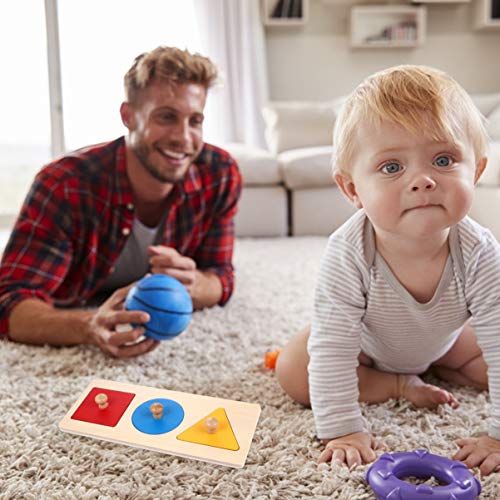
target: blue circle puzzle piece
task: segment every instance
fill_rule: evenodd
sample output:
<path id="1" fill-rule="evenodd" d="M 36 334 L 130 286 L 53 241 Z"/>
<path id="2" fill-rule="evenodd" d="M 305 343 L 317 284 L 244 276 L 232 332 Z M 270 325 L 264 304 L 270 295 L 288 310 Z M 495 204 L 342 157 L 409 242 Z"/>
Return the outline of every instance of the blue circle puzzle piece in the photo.
<path id="1" fill-rule="evenodd" d="M 138 406 L 133 413 L 132 418 L 132 422 L 135 428 L 141 432 L 154 435 L 166 433 L 171 431 L 180 425 L 184 417 L 184 411 L 181 405 L 172 400 L 159 398 L 147 401 Z M 163 405 L 163 416 L 156 420 L 151 414 L 150 406 L 155 403 L 159 403 Z"/>
<path id="2" fill-rule="evenodd" d="M 418 450 L 411 452 L 404 452 L 389 454 L 384 454 L 367 470 L 366 480 L 376 494 L 378 499 L 391 500 L 416 500 L 420 499 L 431 500 L 472 500 L 477 498 L 481 492 L 481 484 L 471 473 L 463 463 L 430 453 L 426 450 Z M 433 487 L 425 484 L 413 485 L 399 478 L 411 476 L 422 478 L 427 478 L 432 476 L 445 485 Z"/>

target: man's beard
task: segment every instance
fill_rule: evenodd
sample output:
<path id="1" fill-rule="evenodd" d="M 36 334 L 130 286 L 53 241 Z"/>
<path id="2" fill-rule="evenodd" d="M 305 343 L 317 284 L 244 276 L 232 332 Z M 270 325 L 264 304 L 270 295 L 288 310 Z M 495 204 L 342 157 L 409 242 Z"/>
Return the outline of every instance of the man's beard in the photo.
<path id="1" fill-rule="evenodd" d="M 148 173 L 157 180 L 163 183 L 176 183 L 181 182 L 188 167 L 183 168 L 180 176 L 166 172 L 159 168 L 149 159 L 151 155 L 152 150 L 147 144 L 142 143 L 133 146 L 133 151 L 141 164 Z"/>

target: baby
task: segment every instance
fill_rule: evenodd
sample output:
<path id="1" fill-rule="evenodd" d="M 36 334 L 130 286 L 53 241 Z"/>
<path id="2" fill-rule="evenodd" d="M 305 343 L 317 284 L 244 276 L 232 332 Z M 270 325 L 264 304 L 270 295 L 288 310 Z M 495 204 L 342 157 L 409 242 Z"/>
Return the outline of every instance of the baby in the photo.
<path id="1" fill-rule="evenodd" d="M 326 446 L 318 461 L 337 461 L 351 466 L 374 460 L 374 440 L 364 426 L 358 401 L 373 403 L 404 397 L 416 406 L 432 408 L 445 403 L 455 408 L 459 403 L 449 391 L 423 382 L 419 375 L 431 369 L 436 376 L 452 383 L 490 390 L 491 418 L 488 435 L 457 441 L 460 449 L 453 457 L 470 467 L 479 466 L 483 475 L 493 472 L 500 464 L 500 246 L 490 232 L 466 216 L 473 201 L 474 188 L 486 165 L 487 137 L 480 114 L 463 88 L 449 76 L 430 67 L 400 66 L 374 74 L 358 86 L 345 103 L 335 125 L 333 161 L 337 186 L 359 210 L 331 236 L 322 260 L 315 295 L 314 315 L 311 329 L 296 336 L 282 351 L 276 366 L 277 378 L 287 393 L 300 402 L 312 406 L 318 436 Z"/>

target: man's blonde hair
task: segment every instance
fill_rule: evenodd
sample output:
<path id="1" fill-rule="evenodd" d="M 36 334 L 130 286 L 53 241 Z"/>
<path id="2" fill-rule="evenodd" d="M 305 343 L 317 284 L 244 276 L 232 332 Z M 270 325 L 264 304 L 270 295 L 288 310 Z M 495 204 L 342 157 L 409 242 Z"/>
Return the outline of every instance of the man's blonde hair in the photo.
<path id="1" fill-rule="evenodd" d="M 197 53 L 193 54 L 188 51 L 173 47 L 160 46 L 150 52 L 146 52 L 136 57 L 133 64 L 124 77 L 125 95 L 127 102 L 135 104 L 142 90 L 148 87 L 153 81 L 158 80 L 173 84 L 180 84 L 193 83 L 202 85 L 207 90 L 217 82 L 218 76 L 218 69 L 211 60 Z"/>
<path id="2" fill-rule="evenodd" d="M 363 138 L 358 135 L 359 126 L 363 122 L 375 127 L 379 126 L 382 120 L 388 120 L 403 127 L 416 135 L 425 135 L 438 141 L 449 140 L 456 141 L 460 138 L 470 139 L 477 161 L 485 155 L 488 140 L 483 117 L 466 92 L 455 80 L 443 72 L 429 67 L 410 65 L 402 65 L 378 72 L 365 79 L 346 100 L 336 120 L 333 139 L 334 151 L 332 160 L 334 172 L 349 175 L 350 167 L 356 145 L 362 144 Z"/>

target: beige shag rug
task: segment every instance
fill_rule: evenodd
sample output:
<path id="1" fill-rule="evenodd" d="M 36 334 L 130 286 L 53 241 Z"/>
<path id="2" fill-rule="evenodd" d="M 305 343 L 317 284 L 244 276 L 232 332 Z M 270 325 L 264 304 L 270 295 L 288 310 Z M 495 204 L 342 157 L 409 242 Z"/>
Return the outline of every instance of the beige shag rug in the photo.
<path id="1" fill-rule="evenodd" d="M 54 348 L 26 346 L 0 341 L 0 499 L 159 499 L 226 498 L 277 499 L 300 498 L 370 499 L 375 497 L 364 479 L 365 466 L 353 470 L 316 464 L 320 449 L 316 440 L 311 411 L 296 404 L 282 393 L 272 373 L 262 368 L 263 353 L 285 343 L 291 335 L 310 322 L 313 289 L 320 258 L 326 242 L 325 237 L 280 239 L 239 240 L 236 247 L 237 289 L 228 306 L 196 313 L 187 331 L 144 357 L 131 360 L 110 359 L 93 347 Z M 233 469 L 59 432 L 57 424 L 86 386 L 94 377 L 257 403 L 261 405 L 262 411 L 246 463 L 243 469 Z M 374 434 L 385 439 L 392 452 L 426 448 L 434 453 L 451 456 L 455 450 L 454 440 L 486 430 L 488 396 L 471 389 L 452 388 L 462 403 L 460 409 L 441 408 L 437 411 L 417 410 L 405 403 L 394 401 L 363 408 Z M 482 479 L 483 491 L 481 498 L 500 499 L 500 474 Z"/>

